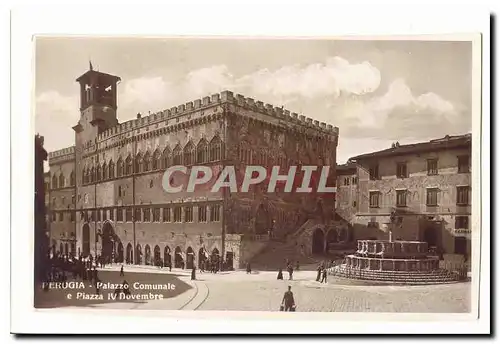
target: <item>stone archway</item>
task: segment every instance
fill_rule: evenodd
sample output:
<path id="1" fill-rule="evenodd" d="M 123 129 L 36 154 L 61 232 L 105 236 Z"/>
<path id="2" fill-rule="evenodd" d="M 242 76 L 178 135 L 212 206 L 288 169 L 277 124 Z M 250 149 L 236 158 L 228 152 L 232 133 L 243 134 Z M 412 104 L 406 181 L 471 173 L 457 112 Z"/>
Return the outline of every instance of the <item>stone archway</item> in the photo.
<path id="1" fill-rule="evenodd" d="M 183 268 L 184 262 L 182 251 L 182 250 L 178 245 L 175 249 L 174 256 L 175 254 L 174 261 L 174 267 L 177 268 Z"/>
<path id="2" fill-rule="evenodd" d="M 137 266 L 142 264 L 142 249 L 139 243 L 138 245 L 137 243 L 135 257 Z"/>
<path id="3" fill-rule="evenodd" d="M 64 249 L 64 247 L 62 241 L 59 246 L 59 252 L 62 256 Z"/>
<path id="4" fill-rule="evenodd" d="M 65 243 L 64 248 L 64 254 L 67 255 L 69 254 L 69 247 L 68 243 Z"/>
<path id="5" fill-rule="evenodd" d="M 157 244 L 154 248 L 154 256 L 153 265 L 158 266 L 160 265 L 161 259 L 161 251 L 159 246 Z"/>
<path id="6" fill-rule="evenodd" d="M 146 244 L 145 249 L 145 265 L 151 265 L 151 249 L 149 245 L 150 244 Z"/>
<path id="7" fill-rule="evenodd" d="M 192 269 L 194 265 L 195 257 L 193 249 L 189 246 L 186 251 L 186 268 L 188 269 Z"/>
<path id="8" fill-rule="evenodd" d="M 103 225 L 101 236 L 102 247 L 101 250 L 101 257 L 106 261 L 112 261 L 115 255 L 115 235 L 114 230 L 110 222 L 105 222 Z"/>
<path id="9" fill-rule="evenodd" d="M 316 228 L 313 233 L 312 238 L 312 253 L 315 254 L 322 254 L 324 253 L 325 243 L 325 235 L 322 229 L 320 228 Z"/>
<path id="10" fill-rule="evenodd" d="M 126 251 L 126 263 L 128 264 L 132 264 L 133 262 L 133 248 L 131 243 L 130 242 L 127 246 Z"/>
<path id="11" fill-rule="evenodd" d="M 259 235 L 266 234 L 267 234 L 270 228 L 270 218 L 268 210 L 263 204 L 260 204 L 256 212 L 255 219 L 255 234 Z"/>
<path id="12" fill-rule="evenodd" d="M 164 266 L 168 267 L 171 266 L 171 252 L 169 246 L 166 246 L 164 249 Z"/>
<path id="13" fill-rule="evenodd" d="M 90 255 L 90 228 L 88 223 L 86 223 L 83 225 L 82 232 L 82 254 L 84 257 Z"/>
<path id="14" fill-rule="evenodd" d="M 124 259 L 124 248 L 122 243 L 121 242 L 118 244 L 117 261 L 117 262 L 122 263 L 123 263 Z"/>

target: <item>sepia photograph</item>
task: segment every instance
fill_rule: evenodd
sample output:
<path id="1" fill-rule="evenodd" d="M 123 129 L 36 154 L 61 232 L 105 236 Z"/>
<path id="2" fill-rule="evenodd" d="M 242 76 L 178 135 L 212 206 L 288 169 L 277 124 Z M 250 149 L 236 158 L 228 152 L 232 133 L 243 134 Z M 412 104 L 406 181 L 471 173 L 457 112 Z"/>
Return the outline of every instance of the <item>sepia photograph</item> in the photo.
<path id="1" fill-rule="evenodd" d="M 140 35 L 73 35 L 37 34 L 32 36 L 32 81 L 31 90 L 34 196 L 32 239 L 32 308 L 39 314 L 127 316 L 214 317 L 253 316 L 278 318 L 352 315 L 349 320 L 375 316 L 456 319 L 477 318 L 480 276 L 481 208 L 481 33 L 443 35 L 292 37 Z"/>
<path id="2" fill-rule="evenodd" d="M 92 38 L 36 37 L 36 101 L 37 185 L 38 255 L 35 259 L 40 284 L 35 291 L 35 307 L 81 307 L 137 309 L 351 312 L 470 312 L 472 114 L 471 109 L 472 45 L 471 41 L 319 40 Z M 290 58 L 286 51 L 303 51 Z"/>

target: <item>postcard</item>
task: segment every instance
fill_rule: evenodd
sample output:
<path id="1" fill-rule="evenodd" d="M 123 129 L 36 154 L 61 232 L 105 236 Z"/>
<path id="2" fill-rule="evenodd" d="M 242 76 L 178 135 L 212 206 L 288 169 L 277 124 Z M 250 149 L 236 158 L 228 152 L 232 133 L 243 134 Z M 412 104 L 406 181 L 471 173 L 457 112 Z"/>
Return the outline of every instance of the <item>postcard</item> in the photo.
<path id="1" fill-rule="evenodd" d="M 180 317 L 204 318 L 213 312 L 219 317 L 264 314 L 279 319 L 337 314 L 351 319 L 383 313 L 393 319 L 409 316 L 477 316 L 481 227 L 480 151 L 481 141 L 478 81 L 481 77 L 481 34 L 441 36 L 313 37 L 265 37 L 93 36 L 37 35 L 33 38 L 34 83 L 32 104 L 34 120 L 33 307 L 38 314 L 118 314 L 122 316 L 155 316 L 163 312 Z"/>

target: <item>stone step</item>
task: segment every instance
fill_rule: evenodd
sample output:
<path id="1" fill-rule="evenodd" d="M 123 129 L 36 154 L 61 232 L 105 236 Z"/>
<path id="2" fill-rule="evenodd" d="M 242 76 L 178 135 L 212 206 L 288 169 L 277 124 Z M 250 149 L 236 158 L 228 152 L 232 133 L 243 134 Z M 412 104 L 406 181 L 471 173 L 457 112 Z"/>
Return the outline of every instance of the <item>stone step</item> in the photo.
<path id="1" fill-rule="evenodd" d="M 407 277 L 399 276 L 395 275 L 385 274 L 360 275 L 338 272 L 331 275 L 334 277 L 339 277 L 349 279 L 369 281 L 379 281 L 384 282 L 405 283 L 409 284 L 430 283 L 441 283 L 458 281 L 459 280 L 458 276 L 443 274 L 431 274 L 424 276 L 413 276 Z"/>

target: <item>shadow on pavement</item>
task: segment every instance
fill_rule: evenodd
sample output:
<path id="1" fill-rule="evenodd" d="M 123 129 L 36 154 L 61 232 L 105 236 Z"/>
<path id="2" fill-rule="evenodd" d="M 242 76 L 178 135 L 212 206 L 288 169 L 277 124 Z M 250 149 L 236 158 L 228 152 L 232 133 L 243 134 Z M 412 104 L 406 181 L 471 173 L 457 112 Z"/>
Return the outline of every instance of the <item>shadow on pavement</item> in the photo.
<path id="1" fill-rule="evenodd" d="M 93 306 L 98 304 L 121 303 L 142 304 L 155 299 L 157 300 L 161 298 L 165 299 L 177 296 L 191 289 L 192 287 L 178 278 L 181 275 L 169 274 L 163 274 L 147 272 L 125 272 L 125 276 L 120 276 L 120 271 L 104 270 L 100 270 L 98 276 L 99 280 L 103 283 L 120 284 L 125 280 L 129 283 L 131 298 L 125 298 L 124 295 L 113 298 L 115 292 L 114 288 L 112 289 L 101 288 L 98 293 L 90 281 L 68 279 L 66 288 L 58 287 L 54 284 L 44 289 L 42 284 L 39 284 L 35 290 L 34 297 L 34 308 L 80 307 Z"/>

